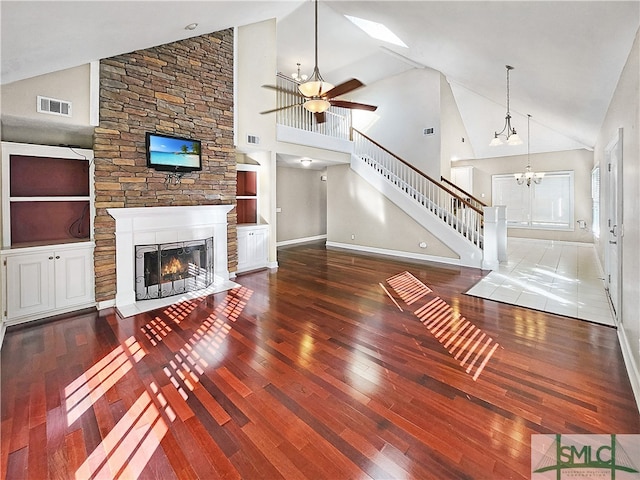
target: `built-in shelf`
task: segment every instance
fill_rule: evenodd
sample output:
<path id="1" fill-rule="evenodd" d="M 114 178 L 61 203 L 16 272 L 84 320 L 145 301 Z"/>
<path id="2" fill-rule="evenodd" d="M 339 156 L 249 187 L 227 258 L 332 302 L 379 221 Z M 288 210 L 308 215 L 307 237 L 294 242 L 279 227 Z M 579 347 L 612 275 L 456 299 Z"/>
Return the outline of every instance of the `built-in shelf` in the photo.
<path id="1" fill-rule="evenodd" d="M 52 244 L 70 241 L 89 240 L 91 236 L 92 214 L 92 164 L 93 154 L 91 150 L 2 142 L 3 174 L 3 242 L 4 246 L 27 246 L 48 242 Z"/>
<path id="2" fill-rule="evenodd" d="M 2 246 L 0 253 L 2 263 L 1 288 L 5 294 L 2 299 L 2 323 L 16 324 L 94 306 L 95 302 L 94 266 L 93 262 L 95 245 L 92 238 L 94 212 L 93 195 L 93 151 L 75 148 L 2 142 Z"/>
<path id="3" fill-rule="evenodd" d="M 253 224 L 257 223 L 258 215 L 258 173 L 256 167 L 252 165 L 246 165 L 242 164 L 238 165 L 237 176 L 237 190 L 236 192 L 238 224 Z"/>

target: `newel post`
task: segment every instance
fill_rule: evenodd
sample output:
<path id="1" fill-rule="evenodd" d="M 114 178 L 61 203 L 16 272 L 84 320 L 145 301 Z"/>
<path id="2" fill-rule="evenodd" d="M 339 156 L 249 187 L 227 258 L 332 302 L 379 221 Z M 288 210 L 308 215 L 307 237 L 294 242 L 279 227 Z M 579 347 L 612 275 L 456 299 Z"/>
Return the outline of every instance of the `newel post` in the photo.
<path id="1" fill-rule="evenodd" d="M 498 251 L 498 207 L 491 207 L 487 206 L 483 208 L 484 216 L 483 239 L 483 252 L 482 269 L 487 270 L 495 270 L 499 268 Z"/>
<path id="2" fill-rule="evenodd" d="M 497 254 L 499 262 L 505 262 L 508 260 L 507 253 L 507 230 L 506 205 L 500 205 L 496 206 L 497 210 L 497 246 L 498 250 Z"/>

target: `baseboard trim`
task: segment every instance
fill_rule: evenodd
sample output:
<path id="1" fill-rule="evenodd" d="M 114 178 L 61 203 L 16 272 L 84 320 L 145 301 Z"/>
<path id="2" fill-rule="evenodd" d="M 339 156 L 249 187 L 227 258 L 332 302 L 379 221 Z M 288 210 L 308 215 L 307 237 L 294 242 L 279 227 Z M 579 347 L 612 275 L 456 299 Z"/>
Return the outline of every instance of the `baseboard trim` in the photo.
<path id="1" fill-rule="evenodd" d="M 115 307 L 115 299 L 110 299 L 112 300 L 108 300 L 97 302 L 96 307 L 98 310 L 102 310 Z"/>
<path id="2" fill-rule="evenodd" d="M 457 258 L 453 258 L 434 256 L 401 251 L 377 248 L 378 247 L 370 247 L 361 245 L 347 244 L 337 242 L 327 241 L 325 246 L 329 247 L 353 250 L 368 253 L 404 258 L 412 260 L 426 261 L 446 264 L 458 266 L 467 266 L 471 268 L 476 268 L 478 267 L 465 265 Z"/>
<path id="3" fill-rule="evenodd" d="M 640 412 L 640 372 L 634 360 L 630 344 L 629 343 L 625 332 L 623 326 L 618 324 L 617 327 L 618 337 L 622 352 L 624 361 L 635 398 L 639 414 Z"/>
<path id="4" fill-rule="evenodd" d="M 314 236 L 295 239 L 278 242 L 276 243 L 276 247 L 286 246 L 295 244 L 304 243 L 321 240 L 326 240 L 327 236 L 325 233 L 324 235 L 320 235 Z"/>
<path id="5" fill-rule="evenodd" d="M 0 350 L 1 350 L 3 343 L 4 338 L 6 331 L 6 324 L 3 322 L 0 326 Z"/>

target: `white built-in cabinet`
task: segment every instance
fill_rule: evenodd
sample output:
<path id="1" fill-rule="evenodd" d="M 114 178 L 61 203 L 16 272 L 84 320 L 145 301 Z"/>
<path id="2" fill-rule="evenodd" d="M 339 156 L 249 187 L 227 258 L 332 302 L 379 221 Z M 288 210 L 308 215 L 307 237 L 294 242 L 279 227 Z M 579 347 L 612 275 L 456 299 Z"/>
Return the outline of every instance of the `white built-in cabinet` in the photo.
<path id="1" fill-rule="evenodd" d="M 94 304 L 93 273 L 93 247 L 74 244 L 58 246 L 54 249 L 45 248 L 36 250 L 30 249 L 27 254 L 16 251 L 5 255 L 7 278 L 6 318 L 10 321 L 27 320 L 84 307 Z"/>
<path id="2" fill-rule="evenodd" d="M 237 273 L 268 267 L 269 225 L 260 223 L 258 185 L 259 165 L 243 164 L 237 164 L 237 215 L 238 219 L 237 232 L 238 264 Z"/>
<path id="3" fill-rule="evenodd" d="M 2 322 L 8 325 L 30 321 L 95 306 L 93 253 L 95 244 L 92 238 L 94 213 L 93 151 L 85 149 L 2 142 L 2 247 L 0 251 L 2 274 Z"/>
<path id="4" fill-rule="evenodd" d="M 238 251 L 238 264 L 237 271 L 240 272 L 268 267 L 268 242 L 269 234 L 268 225 L 238 225 L 237 229 L 238 233 L 238 239 L 237 243 Z"/>

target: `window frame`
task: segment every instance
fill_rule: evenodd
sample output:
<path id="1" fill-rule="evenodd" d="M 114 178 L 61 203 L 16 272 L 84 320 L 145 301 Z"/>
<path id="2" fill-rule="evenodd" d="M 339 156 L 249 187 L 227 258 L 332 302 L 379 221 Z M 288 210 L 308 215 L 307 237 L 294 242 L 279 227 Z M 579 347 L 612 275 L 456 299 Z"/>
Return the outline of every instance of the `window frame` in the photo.
<path id="1" fill-rule="evenodd" d="M 564 231 L 575 231 L 575 193 L 574 170 L 564 170 L 562 171 L 544 172 L 544 177 L 540 186 L 550 179 L 557 178 L 567 177 L 569 181 L 569 191 L 566 196 L 569 200 L 568 222 L 555 226 L 548 223 L 542 223 L 533 221 L 534 210 L 536 195 L 536 184 L 532 183 L 530 187 L 523 185 L 517 185 L 514 173 L 506 174 L 496 174 L 492 175 L 492 202 L 494 206 L 500 204 L 506 204 L 507 208 L 507 227 L 521 229 L 541 230 Z M 527 193 L 525 200 L 521 202 L 522 197 L 512 204 L 523 204 L 522 211 L 527 220 L 514 220 L 509 218 L 509 202 L 498 202 L 498 189 L 500 181 L 509 182 L 513 182 L 517 189 L 526 189 Z M 526 190 L 518 190 L 521 194 Z M 511 191 L 517 191 L 514 187 Z"/>

